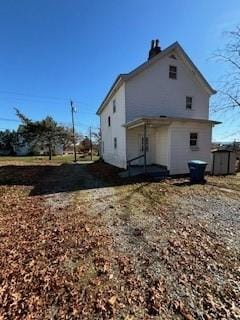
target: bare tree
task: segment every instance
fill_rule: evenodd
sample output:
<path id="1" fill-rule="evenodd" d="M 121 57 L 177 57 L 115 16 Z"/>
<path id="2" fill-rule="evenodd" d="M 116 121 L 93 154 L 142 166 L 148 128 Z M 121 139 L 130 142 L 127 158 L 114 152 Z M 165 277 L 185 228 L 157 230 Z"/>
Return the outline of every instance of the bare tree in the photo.
<path id="1" fill-rule="evenodd" d="M 226 32 L 224 34 L 227 38 L 227 42 L 224 48 L 217 50 L 214 54 L 214 59 L 218 62 L 223 63 L 226 67 L 226 71 L 220 80 L 219 90 L 218 88 L 220 105 L 215 111 L 220 111 L 224 110 L 227 111 L 233 109 L 240 108 L 240 26 L 237 26 L 234 31 Z"/>

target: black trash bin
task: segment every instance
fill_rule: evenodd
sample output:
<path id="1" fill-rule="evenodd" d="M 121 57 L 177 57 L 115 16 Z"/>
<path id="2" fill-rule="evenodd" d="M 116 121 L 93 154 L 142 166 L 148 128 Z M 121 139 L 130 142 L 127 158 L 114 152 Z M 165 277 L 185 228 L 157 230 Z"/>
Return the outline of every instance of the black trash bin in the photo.
<path id="1" fill-rule="evenodd" d="M 193 183 L 202 183 L 206 180 L 204 180 L 205 171 L 207 164 L 206 162 L 199 160 L 192 160 L 188 162 L 188 165 L 190 173 L 190 182 Z"/>

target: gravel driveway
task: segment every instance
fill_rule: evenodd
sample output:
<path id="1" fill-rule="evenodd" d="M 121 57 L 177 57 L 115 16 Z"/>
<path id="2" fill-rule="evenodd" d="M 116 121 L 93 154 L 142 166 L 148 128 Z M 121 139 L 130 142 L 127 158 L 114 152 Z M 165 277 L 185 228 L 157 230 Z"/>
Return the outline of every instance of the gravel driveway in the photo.
<path id="1" fill-rule="evenodd" d="M 186 181 L 176 180 L 158 183 L 149 182 L 106 187 L 83 191 L 84 205 L 88 207 L 89 213 L 94 216 L 100 216 L 108 232 L 113 238 L 115 251 L 130 258 L 133 267 L 145 291 L 149 286 L 149 278 L 152 283 L 160 280 L 162 289 L 166 295 L 160 294 L 154 303 L 153 308 L 161 308 L 162 316 L 158 319 L 182 319 L 237 319 L 240 315 L 239 302 L 240 290 L 239 286 L 240 276 L 239 272 L 240 234 L 239 230 L 240 210 L 239 191 L 230 187 L 214 185 L 219 179 L 210 177 L 208 184 L 191 186 Z M 136 311 L 136 319 L 141 317 Z"/>
<path id="2" fill-rule="evenodd" d="M 186 213 L 186 218 L 191 219 L 191 224 L 197 221 L 205 224 L 214 237 L 218 238 L 225 243 L 225 244 L 234 248 L 240 248 L 240 200 L 234 199 L 228 194 L 225 194 L 220 192 L 220 195 L 215 195 L 207 194 L 203 197 L 198 195 L 187 198 L 183 197 L 177 197 L 176 200 L 178 204 L 177 211 L 179 214 Z M 236 190 L 234 193 L 237 194 Z M 239 197 L 240 199 L 240 192 Z"/>

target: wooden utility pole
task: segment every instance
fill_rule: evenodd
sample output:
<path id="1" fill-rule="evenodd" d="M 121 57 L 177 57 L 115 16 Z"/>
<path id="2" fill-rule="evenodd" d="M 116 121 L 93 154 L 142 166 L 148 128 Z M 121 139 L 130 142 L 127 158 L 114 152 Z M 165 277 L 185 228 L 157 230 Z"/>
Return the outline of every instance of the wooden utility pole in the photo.
<path id="1" fill-rule="evenodd" d="M 74 104 L 72 100 L 70 102 L 71 107 L 72 121 L 72 126 L 73 138 L 74 154 L 74 162 L 76 162 L 77 161 L 76 148 L 75 131 L 74 116 L 74 112 L 76 112 L 76 107 L 75 109 Z"/>
<path id="2" fill-rule="evenodd" d="M 89 130 L 90 140 L 90 146 L 91 158 L 91 162 L 93 159 L 93 155 L 92 140 L 92 135 L 91 126 Z"/>

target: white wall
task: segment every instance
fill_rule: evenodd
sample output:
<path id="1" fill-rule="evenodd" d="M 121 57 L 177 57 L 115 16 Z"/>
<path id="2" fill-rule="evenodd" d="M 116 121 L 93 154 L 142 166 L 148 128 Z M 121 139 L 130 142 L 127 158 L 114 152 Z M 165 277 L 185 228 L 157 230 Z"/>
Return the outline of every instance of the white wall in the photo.
<path id="1" fill-rule="evenodd" d="M 126 123 L 125 104 L 125 84 L 123 84 L 117 91 L 113 96 L 102 112 L 100 116 L 100 124 L 101 128 L 102 140 L 104 143 L 104 152 L 102 154 L 104 161 L 111 164 L 122 168 L 126 168 L 126 129 L 122 125 Z M 114 98 L 116 101 L 116 111 L 117 112 L 113 113 L 113 102 Z M 117 149 L 114 149 L 114 137 L 118 138 L 117 139 Z M 111 118 L 111 127 L 108 126 L 108 116 L 112 117 Z"/>
<path id="2" fill-rule="evenodd" d="M 144 71 L 135 76 L 126 82 L 126 119 L 129 121 L 142 116 L 158 116 L 162 115 L 176 117 L 184 117 L 208 119 L 209 113 L 209 96 L 206 91 L 196 79 L 192 72 L 182 61 L 174 51 L 174 53 L 178 60 L 173 59 L 169 57 L 173 52 L 167 56 L 160 59 L 154 63 Z M 177 80 L 169 79 L 169 65 L 173 65 L 177 66 Z M 193 96 L 193 105 L 192 110 L 186 109 L 186 96 Z"/>
<path id="3" fill-rule="evenodd" d="M 163 126 L 156 129 L 156 140 L 155 138 L 156 143 L 155 147 L 156 149 L 155 158 L 155 162 L 156 164 L 160 164 L 168 167 L 169 169 L 170 161 L 170 131 L 169 126 Z"/>
<path id="4" fill-rule="evenodd" d="M 206 171 L 211 171 L 211 133 L 212 131 L 211 124 L 198 123 L 192 122 L 173 122 L 170 127 L 170 148 L 171 146 L 170 155 L 170 174 L 183 174 L 189 172 L 188 167 L 188 160 L 199 160 L 206 161 L 208 164 Z M 198 150 L 192 150 L 189 145 L 190 135 L 191 132 L 198 133 Z"/>

